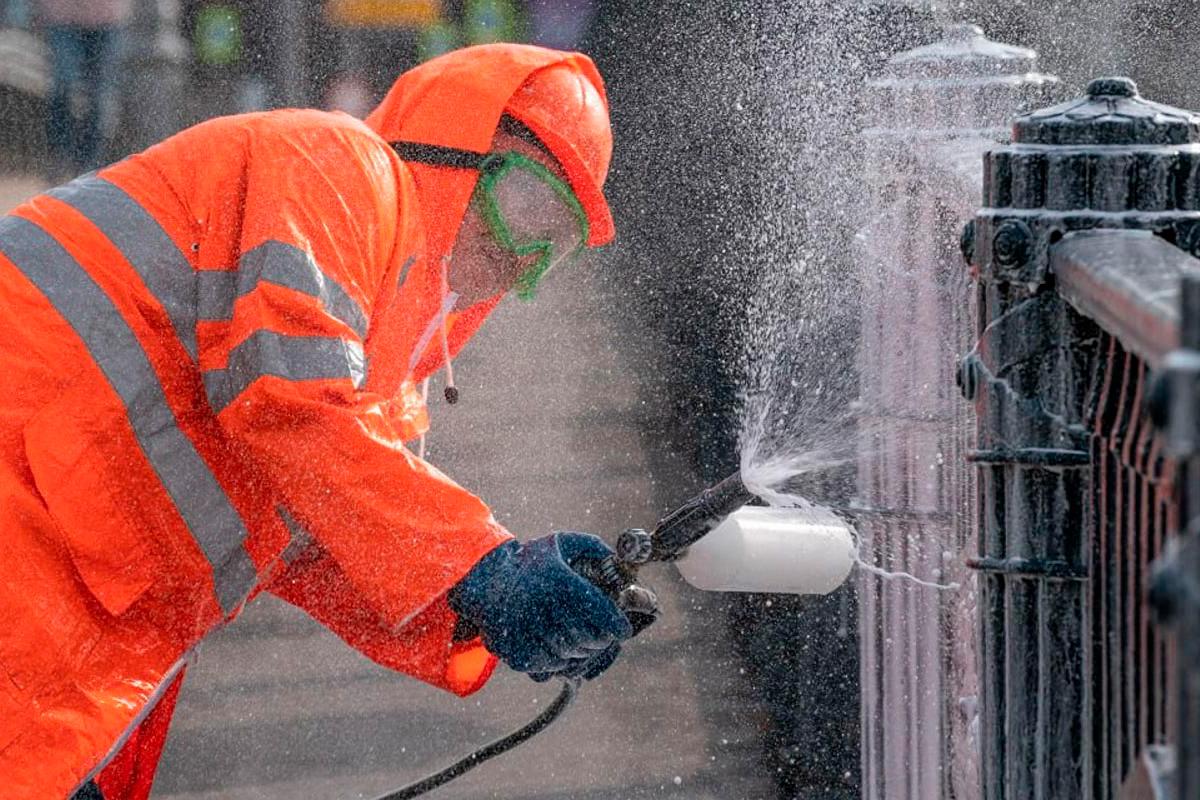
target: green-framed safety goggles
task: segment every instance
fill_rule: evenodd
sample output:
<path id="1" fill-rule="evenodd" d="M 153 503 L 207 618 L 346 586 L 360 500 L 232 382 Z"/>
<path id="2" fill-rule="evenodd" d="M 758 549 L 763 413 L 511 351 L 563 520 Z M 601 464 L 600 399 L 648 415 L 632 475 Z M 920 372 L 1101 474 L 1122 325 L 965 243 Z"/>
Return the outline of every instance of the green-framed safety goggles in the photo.
<path id="1" fill-rule="evenodd" d="M 457 149 L 417 143 L 393 142 L 392 146 L 403 160 L 479 170 L 480 174 L 471 201 L 477 208 L 495 242 L 506 251 L 522 258 L 536 256 L 535 260 L 519 277 L 513 287 L 522 300 L 532 299 L 540 282 L 553 267 L 570 259 L 583 249 L 589 237 L 589 222 L 582 205 L 569 185 L 542 163 L 514 150 L 481 154 Z"/>

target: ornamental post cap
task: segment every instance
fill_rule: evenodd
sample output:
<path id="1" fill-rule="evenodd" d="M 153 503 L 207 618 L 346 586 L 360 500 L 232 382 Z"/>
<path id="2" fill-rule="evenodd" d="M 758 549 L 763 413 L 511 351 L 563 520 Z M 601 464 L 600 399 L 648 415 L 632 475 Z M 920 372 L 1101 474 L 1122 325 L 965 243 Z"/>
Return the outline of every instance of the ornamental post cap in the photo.
<path id="1" fill-rule="evenodd" d="M 1084 96 L 1017 117 L 1013 124 L 1012 143 L 1067 146 L 1182 146 L 1200 143 L 1200 117 L 1190 111 L 1147 100 L 1139 95 L 1135 82 L 1127 77 L 1109 76 L 1095 79 L 1088 84 Z"/>
<path id="2" fill-rule="evenodd" d="M 1086 93 L 1089 98 L 1108 97 L 1126 97 L 1131 98 L 1139 96 L 1136 84 L 1131 78 L 1117 76 L 1119 77 L 1103 77 L 1095 79 L 1089 82 L 1086 88 Z"/>

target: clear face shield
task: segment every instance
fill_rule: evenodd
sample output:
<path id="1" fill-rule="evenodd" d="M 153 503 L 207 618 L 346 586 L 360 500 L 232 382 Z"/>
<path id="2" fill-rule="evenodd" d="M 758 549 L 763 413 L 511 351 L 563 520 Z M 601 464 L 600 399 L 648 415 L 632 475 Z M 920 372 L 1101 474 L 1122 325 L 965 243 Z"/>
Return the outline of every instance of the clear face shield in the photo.
<path id="1" fill-rule="evenodd" d="M 573 258 L 583 249 L 588 238 L 589 226 L 586 213 L 569 185 L 541 163 L 515 151 L 489 154 L 480 165 L 481 174 L 472 199 L 496 244 L 505 250 L 523 259 L 534 257 L 534 261 L 519 277 L 514 285 L 517 296 L 526 301 L 533 297 L 540 282 L 552 268 Z"/>

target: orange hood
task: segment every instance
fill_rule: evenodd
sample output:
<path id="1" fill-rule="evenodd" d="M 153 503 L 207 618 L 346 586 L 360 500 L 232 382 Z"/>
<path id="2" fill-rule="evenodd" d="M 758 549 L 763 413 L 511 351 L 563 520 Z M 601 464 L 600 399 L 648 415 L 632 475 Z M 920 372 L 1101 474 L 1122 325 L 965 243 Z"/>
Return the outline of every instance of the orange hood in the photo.
<path id="1" fill-rule="evenodd" d="M 534 73 L 557 64 L 579 72 L 602 91 L 599 75 L 589 58 L 581 54 L 517 44 L 491 44 L 461 49 L 432 60 L 401 75 L 377 108 L 366 118 L 366 124 L 389 142 L 403 141 L 445 146 L 481 153 L 487 153 L 509 100 Z M 392 318 L 386 325 L 388 342 L 379 342 L 380 350 L 372 358 L 372 381 L 376 388 L 401 385 L 406 380 L 416 384 L 443 366 L 445 359 L 440 337 L 433 337 L 418 355 L 416 367 L 412 368 L 412 348 L 441 310 L 445 294 L 443 260 L 450 255 L 478 177 L 475 170 L 406 162 L 420 210 L 418 223 L 425 251 L 413 266 L 393 302 L 385 304 Z M 451 315 L 445 323 L 451 357 L 463 347 L 502 298 L 498 296 Z"/>

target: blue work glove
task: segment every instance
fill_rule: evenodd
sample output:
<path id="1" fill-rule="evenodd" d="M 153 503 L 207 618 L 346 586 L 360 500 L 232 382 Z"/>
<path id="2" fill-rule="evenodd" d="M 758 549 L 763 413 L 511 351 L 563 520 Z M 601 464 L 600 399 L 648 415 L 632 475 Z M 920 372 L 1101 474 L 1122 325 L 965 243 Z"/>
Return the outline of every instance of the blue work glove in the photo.
<path id="1" fill-rule="evenodd" d="M 626 616 L 607 595 L 570 566 L 582 559 L 600 560 L 614 553 L 600 538 L 586 533 L 560 532 L 524 543 L 509 541 L 484 556 L 449 593 L 449 604 L 462 620 L 477 628 L 488 650 L 514 669 L 529 674 L 538 681 L 555 675 L 593 679 L 611 664 L 619 651 L 618 641 L 629 638 L 633 630 Z"/>

